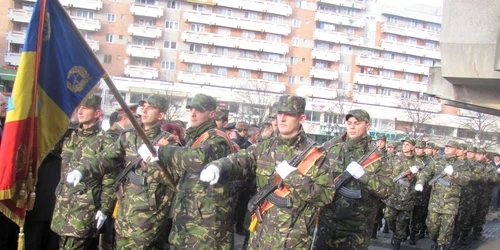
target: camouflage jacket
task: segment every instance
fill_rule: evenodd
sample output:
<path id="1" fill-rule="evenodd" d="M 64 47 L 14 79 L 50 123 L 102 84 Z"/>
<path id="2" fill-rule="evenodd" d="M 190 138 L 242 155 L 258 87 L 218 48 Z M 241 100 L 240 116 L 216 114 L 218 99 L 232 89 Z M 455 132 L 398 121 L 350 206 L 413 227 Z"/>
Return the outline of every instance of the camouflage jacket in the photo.
<path id="1" fill-rule="evenodd" d="M 337 192 L 332 203 L 324 208 L 321 215 L 321 219 L 325 224 L 335 226 L 335 230 L 363 232 L 369 230 L 373 227 L 376 212 L 375 208 L 380 199 L 385 199 L 391 194 L 393 187 L 393 183 L 390 177 L 392 170 L 387 164 L 383 157 L 377 161 L 369 165 L 365 169 L 365 174 L 358 180 L 353 179 L 344 185 L 347 188 L 354 190 L 360 190 L 362 194 L 362 199 L 353 199 L 345 197 Z M 369 135 L 355 140 L 352 140 L 345 137 L 338 143 L 332 145 L 327 151 L 327 157 L 326 164 L 332 173 L 330 178 L 334 179 L 345 171 L 348 165 L 353 161 L 357 161 L 364 155 L 373 151 L 373 146 L 369 145 Z"/>
<path id="2" fill-rule="evenodd" d="M 329 177 L 328 169 L 322 164 L 325 156 L 324 151 L 306 174 L 302 175 L 296 171 L 292 172 L 284 181 L 290 191 L 289 196 L 292 201 L 292 208 L 283 208 L 275 206 L 266 211 L 262 215 L 262 222 L 257 225 L 256 231 L 250 234 L 250 244 L 252 249 L 309 249 L 312 243 L 312 236 L 318 209 L 331 202 L 334 194 L 333 179 Z M 294 156 L 315 143 L 306 137 L 305 132 L 301 129 L 296 136 L 286 139 L 279 136 L 274 138 L 266 138 L 244 150 L 238 152 L 227 157 L 211 163 L 219 167 L 221 171 L 221 179 L 239 179 L 249 175 L 255 174 L 256 178 L 257 192 L 274 179 L 276 166 L 283 161 L 289 161 Z M 314 146 L 322 151 L 322 147 Z"/>
<path id="3" fill-rule="evenodd" d="M 441 173 L 449 165 L 453 166 L 454 171 L 451 178 L 447 176 L 443 178 L 450 180 L 451 184 L 450 186 L 443 185 L 439 182 L 435 183 L 432 188 L 429 204 L 429 211 L 442 214 L 455 214 L 458 212 L 461 188 L 469 183 L 470 179 L 470 173 L 463 162 L 462 162 L 455 157 L 445 158 L 447 157 L 440 157 L 435 162 L 434 168 L 426 168 L 419 172 L 417 184 L 421 184 L 425 187 L 430 180 Z"/>
<path id="4" fill-rule="evenodd" d="M 97 231 L 94 217 L 96 212 L 100 210 L 104 213 L 110 214 L 113 207 L 114 192 L 113 187 L 113 179 L 116 174 L 114 170 L 104 174 L 94 175 L 82 181 L 75 187 L 65 181 L 68 173 L 78 167 L 81 158 L 85 156 L 89 157 L 93 157 L 107 145 L 112 143 L 112 139 L 102 131 L 98 122 L 85 130 L 80 126 L 77 130 L 72 132 L 63 142 L 61 157 L 62 158 L 61 171 L 61 178 L 56 190 L 56 202 L 51 225 L 51 229 L 61 236 L 65 236 L 81 238 L 88 238 L 97 236 Z"/>
<path id="5" fill-rule="evenodd" d="M 475 199 L 474 189 L 473 184 L 477 182 L 481 177 L 482 176 L 473 171 L 473 166 L 474 162 L 469 160 L 470 159 L 464 158 L 466 159 L 460 160 L 462 161 L 470 176 L 470 182 L 466 185 L 461 188 L 461 201 L 460 203 L 467 207 L 471 206 Z"/>
<path id="6" fill-rule="evenodd" d="M 120 134 L 124 132 L 124 130 L 119 124 L 115 122 L 106 132 L 106 133 L 115 138 L 117 138 L 121 135 Z"/>
<path id="7" fill-rule="evenodd" d="M 416 182 L 416 174 L 411 173 L 410 175 L 401 179 L 394 184 L 394 188 L 392 193 L 388 199 L 384 200 L 387 206 L 394 208 L 398 210 L 408 211 L 412 211 L 414 207 L 415 197 L 415 191 L 414 187 Z M 424 163 L 412 153 L 412 156 L 406 156 L 403 154 L 395 158 L 393 165 L 393 171 L 391 176 L 391 180 L 392 179 L 398 176 L 403 172 L 407 170 L 412 166 L 417 166 L 422 169 Z"/>
<path id="8" fill-rule="evenodd" d="M 146 185 L 145 186 L 134 184 L 127 176 L 117 193 L 119 204 L 118 213 L 115 222 L 116 232 L 123 238 L 129 238 L 136 241 L 153 243 L 157 241 L 160 237 L 164 237 L 165 229 L 165 225 L 173 197 L 175 193 L 168 187 L 164 174 L 156 163 L 152 163 L 148 162 L 138 166 L 132 170 L 137 176 L 144 177 Z M 121 162 L 125 166 L 127 166 L 136 160 L 139 156 L 137 152 L 143 141 L 134 130 L 123 134 L 112 144 L 107 147 L 95 157 L 84 157 L 81 162 L 80 170 L 83 174 L 84 178 L 98 174 L 105 173 Z M 167 138 L 170 144 L 176 142 L 170 139 L 171 135 L 167 131 L 162 131 L 160 123 L 150 129 L 144 131 L 148 139 L 153 142 L 163 132 L 162 138 Z M 178 179 L 178 176 L 174 173 L 170 172 L 174 179 Z"/>
<path id="9" fill-rule="evenodd" d="M 173 227 L 169 238 L 172 248 L 191 249 L 233 249 L 233 231 L 232 224 L 233 218 L 231 190 L 231 181 L 220 180 L 218 184 L 210 185 L 199 180 L 200 173 L 205 165 L 230 154 L 230 142 L 215 133 L 216 124 L 212 119 L 195 128 L 191 127 L 186 132 L 187 138 L 185 147 L 172 146 L 168 145 L 159 148 L 160 161 L 172 166 L 176 171 L 180 171 L 180 178 L 177 188 L 177 193 L 173 209 Z M 199 137 L 207 131 L 209 132 L 209 137 L 193 149 L 192 146 Z"/>
<path id="10" fill-rule="evenodd" d="M 415 192 L 415 206 L 426 207 L 428 206 L 429 201 L 430 197 L 431 189 L 428 185 L 424 185 L 424 189 L 423 192 Z M 432 156 L 429 156 L 424 154 L 421 156 L 415 156 L 423 162 L 423 166 L 422 167 L 419 171 L 423 171 L 427 168 L 434 168 L 434 160 Z"/>

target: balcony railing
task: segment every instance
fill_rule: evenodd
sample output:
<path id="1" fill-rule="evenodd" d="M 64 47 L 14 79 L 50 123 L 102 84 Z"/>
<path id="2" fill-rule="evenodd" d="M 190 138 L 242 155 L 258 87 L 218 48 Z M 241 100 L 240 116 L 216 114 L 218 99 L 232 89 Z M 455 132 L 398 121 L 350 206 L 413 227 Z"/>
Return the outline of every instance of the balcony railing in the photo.
<path id="1" fill-rule="evenodd" d="M 82 30 L 93 31 L 97 31 L 101 29 L 101 21 L 97 19 L 86 18 L 74 16 L 71 16 L 71 18 L 78 29 Z"/>
<path id="2" fill-rule="evenodd" d="M 214 86 L 218 86 L 222 87 L 242 89 L 253 90 L 258 90 L 266 92 L 270 92 L 283 93 L 286 89 L 285 83 L 260 79 L 243 78 L 231 77 L 213 74 L 183 71 L 179 71 L 178 80 L 181 82 L 189 83 L 204 84 Z"/>
<path id="3" fill-rule="evenodd" d="M 382 31 L 388 33 L 418 38 L 426 40 L 439 41 L 440 39 L 440 33 L 437 31 L 421 28 L 402 26 L 390 23 L 385 22 L 382 27 Z"/>
<path id="4" fill-rule="evenodd" d="M 429 101 L 412 99 L 406 99 L 399 96 L 391 96 L 379 94 L 358 92 L 353 92 L 353 101 L 355 102 L 376 105 L 396 107 L 407 109 L 403 106 L 410 104 L 416 105 L 420 110 L 427 112 L 439 112 L 442 106 L 438 103 L 433 101 Z"/>
<path id="5" fill-rule="evenodd" d="M 245 58 L 241 57 L 227 56 L 220 55 L 207 53 L 202 53 L 186 51 L 182 51 L 180 55 L 180 60 L 187 63 L 203 64 L 231 68 L 237 68 L 260 71 L 277 73 L 281 74 L 287 72 L 287 65 L 284 63 L 265 60 Z"/>
<path id="6" fill-rule="evenodd" d="M 316 40 L 332 42 L 336 43 L 352 45 L 356 46 L 360 46 L 364 44 L 364 41 L 362 37 L 360 37 L 353 35 L 345 33 L 333 31 L 329 31 L 320 29 L 315 29 L 313 35 L 313 39 Z"/>
<path id="7" fill-rule="evenodd" d="M 356 64 L 362 66 L 387 69 L 397 71 L 407 72 L 416 74 L 429 75 L 429 66 L 422 64 L 398 61 L 382 58 L 372 57 L 360 55 L 356 55 Z"/>
<path id="8" fill-rule="evenodd" d="M 10 65 L 15 66 L 19 66 L 20 63 L 21 53 L 12 53 L 10 52 L 5 54 L 5 62 L 9 64 Z"/>
<path id="9" fill-rule="evenodd" d="M 406 90 L 414 92 L 425 92 L 427 89 L 427 84 L 424 82 L 413 81 L 409 81 L 404 79 L 391 78 L 378 75 L 373 75 L 358 73 L 354 74 L 354 83 L 365 85 L 377 86 L 394 89 L 399 89 Z"/>
<path id="10" fill-rule="evenodd" d="M 337 97 L 337 90 L 325 87 L 312 86 L 308 85 L 304 85 L 302 86 L 301 86 L 296 89 L 296 93 L 298 96 L 305 97 L 310 97 L 308 98 L 314 97 L 319 98 L 332 99 L 332 100 Z"/>
<path id="11" fill-rule="evenodd" d="M 8 18 L 13 21 L 16 22 L 25 23 L 29 23 L 31 19 L 32 13 L 32 11 L 30 10 L 16 9 L 9 9 L 8 12 Z"/>
<path id="12" fill-rule="evenodd" d="M 290 5 L 284 4 L 275 3 L 267 1 L 257 0 L 256 1 L 250 0 L 213 0 L 219 6 L 229 7 L 237 9 L 249 10 L 253 11 L 286 16 L 290 16 L 292 13 L 292 9 Z"/>
<path id="13" fill-rule="evenodd" d="M 362 17 L 346 15 L 336 13 L 321 11 L 317 11 L 316 14 L 316 20 L 318 21 L 332 23 L 340 25 L 356 27 L 359 28 L 364 27 L 365 23 L 364 24 L 364 20 Z"/>
<path id="14" fill-rule="evenodd" d="M 127 54 L 133 57 L 148 58 L 155 59 L 160 57 L 160 49 L 156 48 L 157 47 L 138 45 L 128 45 L 126 51 Z"/>
<path id="15" fill-rule="evenodd" d="M 409 44 L 407 43 L 398 42 L 385 40 L 382 40 L 381 46 L 384 50 L 389 51 L 391 51 L 403 54 L 407 54 L 416 56 L 436 59 L 440 60 L 441 58 L 439 49 L 434 49 L 423 46 Z"/>
<path id="16" fill-rule="evenodd" d="M 248 30 L 285 35 L 289 35 L 291 31 L 291 27 L 289 25 L 261 20 L 244 18 L 228 16 L 224 15 L 205 12 L 191 11 L 184 11 L 183 17 L 187 22 L 191 22 L 227 27 Z"/>
<path id="17" fill-rule="evenodd" d="M 310 77 L 317 78 L 321 79 L 334 80 L 338 79 L 338 71 L 333 69 L 322 68 L 316 67 L 311 67 L 310 72 Z"/>
<path id="18" fill-rule="evenodd" d="M 158 70 L 155 68 L 141 66 L 131 65 L 126 65 L 125 68 L 124 74 L 127 76 L 137 78 L 157 79 L 158 77 Z"/>
<path id="19" fill-rule="evenodd" d="M 312 52 L 312 57 L 315 59 L 321 60 L 334 62 L 338 62 L 340 59 L 340 54 L 338 51 L 324 50 L 313 49 Z"/>
<path id="20" fill-rule="evenodd" d="M 26 36 L 26 32 L 25 31 L 21 31 L 9 30 L 6 37 L 9 42 L 16 44 L 24 44 Z"/>
<path id="21" fill-rule="evenodd" d="M 99 51 L 100 47 L 99 41 L 95 40 L 87 39 L 86 40 L 91 49 L 95 52 Z"/>
<path id="22" fill-rule="evenodd" d="M 262 51 L 274 53 L 284 54 L 288 53 L 289 49 L 288 45 L 284 43 L 271 42 L 266 40 L 252 39 L 248 39 L 240 37 L 226 36 L 213 33 L 198 32 L 190 31 L 183 31 L 181 39 L 186 42 L 206 44 L 211 44 L 217 46 L 257 51 Z"/>
<path id="23" fill-rule="evenodd" d="M 335 5 L 340 6 L 348 7 L 358 9 L 366 9 L 366 4 L 361 0 L 317 0 L 317 2 Z"/>
<path id="24" fill-rule="evenodd" d="M 98 10 L 102 9 L 103 5 L 103 1 L 101 0 L 59 0 L 63 6 L 85 9 Z"/>
<path id="25" fill-rule="evenodd" d="M 163 6 L 155 5 L 144 4 L 132 3 L 130 7 L 130 12 L 135 15 L 140 16 L 144 16 L 148 17 L 159 18 L 163 16 L 164 14 L 164 8 Z"/>
<path id="26" fill-rule="evenodd" d="M 162 27 L 144 25 L 134 24 L 130 24 L 128 30 L 128 32 L 132 34 L 134 36 L 139 36 L 143 37 L 156 38 L 161 37 L 162 33 Z"/>

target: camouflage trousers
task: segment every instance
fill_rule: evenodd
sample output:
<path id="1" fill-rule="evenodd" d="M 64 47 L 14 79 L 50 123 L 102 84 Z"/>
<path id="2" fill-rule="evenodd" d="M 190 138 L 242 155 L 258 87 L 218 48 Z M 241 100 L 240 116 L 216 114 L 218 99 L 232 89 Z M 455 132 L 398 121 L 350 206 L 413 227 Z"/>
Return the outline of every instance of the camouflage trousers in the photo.
<path id="1" fill-rule="evenodd" d="M 166 244 L 157 242 L 143 242 L 135 241 L 129 238 L 125 238 L 119 237 L 118 238 L 116 242 L 116 249 L 119 250 L 161 250 L 168 249 L 168 247 Z"/>
<path id="2" fill-rule="evenodd" d="M 320 220 L 318 234 L 314 247 L 314 249 L 319 250 L 331 249 L 342 250 L 367 250 L 369 246 L 370 242 L 371 234 L 371 227 L 368 228 L 367 225 L 358 227 L 361 228 L 365 227 L 369 230 L 350 231 L 338 230 L 336 229 L 335 225 L 326 223 Z M 356 221 L 354 224 L 358 224 Z"/>
<path id="3" fill-rule="evenodd" d="M 430 211 L 429 212 L 426 222 L 429 232 L 431 239 L 435 241 L 441 246 L 449 244 L 451 240 L 453 227 L 455 219 L 455 214 L 441 214 Z"/>
<path id="4" fill-rule="evenodd" d="M 62 250 L 82 250 L 93 249 L 97 249 L 98 245 L 98 239 L 96 238 L 81 238 L 69 237 L 61 236 L 59 243 L 59 249 Z"/>
<path id="5" fill-rule="evenodd" d="M 417 232 L 425 228 L 425 223 L 428 213 L 428 207 L 426 206 L 414 206 L 414 208 L 412 214 L 412 218 L 410 224 L 410 230 L 414 232 Z"/>
<path id="6" fill-rule="evenodd" d="M 377 211 L 376 213 L 374 226 L 377 230 L 377 231 L 381 229 L 383 225 L 382 220 L 384 217 L 384 208 L 387 206 L 381 201 L 379 201 L 377 207 Z"/>
<path id="7" fill-rule="evenodd" d="M 472 216 L 472 227 L 476 233 L 482 234 L 482 229 L 484 225 L 486 222 L 486 215 L 488 214 L 489 210 L 489 205 L 479 204 L 477 204 L 476 208 Z"/>
<path id="8" fill-rule="evenodd" d="M 455 224 L 453 232 L 453 236 L 455 237 L 459 237 L 460 236 L 460 232 L 464 231 L 468 231 L 472 230 L 472 217 L 475 213 L 476 208 L 476 204 L 472 204 L 469 202 L 461 202 L 458 212 L 456 216 Z"/>
<path id="9" fill-rule="evenodd" d="M 386 209 L 385 214 L 385 218 L 388 222 L 389 228 L 397 239 L 404 239 L 407 237 L 406 232 L 407 228 L 409 225 L 411 216 L 411 212 L 409 211 L 398 210 L 394 208 L 388 206 Z"/>

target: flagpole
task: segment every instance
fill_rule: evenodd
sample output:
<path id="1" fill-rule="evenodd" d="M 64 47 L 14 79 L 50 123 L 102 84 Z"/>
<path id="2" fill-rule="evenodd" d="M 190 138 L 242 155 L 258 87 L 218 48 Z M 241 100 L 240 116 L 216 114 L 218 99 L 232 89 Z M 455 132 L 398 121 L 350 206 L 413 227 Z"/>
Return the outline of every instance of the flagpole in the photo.
<path id="1" fill-rule="evenodd" d="M 123 99 L 113 82 L 102 65 L 98 59 L 92 51 L 92 50 L 74 23 L 70 22 L 69 24 L 72 28 L 76 35 L 80 40 L 83 45 L 85 46 L 86 50 L 93 53 L 89 53 L 95 62 L 103 72 L 106 72 L 102 77 L 105 82 L 125 113 L 135 129 L 138 135 L 142 140 L 154 157 L 157 157 L 157 153 L 152 144 L 148 138 L 133 114 Z M 157 161 L 160 168 L 165 176 L 170 187 L 176 192 L 176 186 L 175 182 L 173 178 L 168 171 L 165 165 L 161 161 Z M 64 10 L 60 2 L 56 0 L 57 1 L 53 1 L 60 9 Z M 62 14 L 69 20 L 71 20 L 70 17 L 66 11 L 62 11 Z"/>

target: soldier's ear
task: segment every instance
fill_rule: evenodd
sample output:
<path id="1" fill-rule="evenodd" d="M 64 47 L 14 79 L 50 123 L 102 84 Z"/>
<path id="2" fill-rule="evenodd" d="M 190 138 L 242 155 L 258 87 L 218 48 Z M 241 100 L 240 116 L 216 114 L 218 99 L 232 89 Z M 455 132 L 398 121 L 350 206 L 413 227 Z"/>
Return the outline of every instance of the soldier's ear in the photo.
<path id="1" fill-rule="evenodd" d="M 305 121 L 307 117 L 305 114 L 300 114 L 299 117 L 299 122 L 301 123 L 305 122 Z"/>
<path id="2" fill-rule="evenodd" d="M 210 119 L 214 119 L 216 114 L 216 111 L 214 110 L 210 110 L 209 113 L 209 117 Z"/>
<path id="3" fill-rule="evenodd" d="M 158 120 L 160 121 L 164 120 L 165 116 L 165 113 L 164 112 L 160 112 L 159 115 Z"/>

